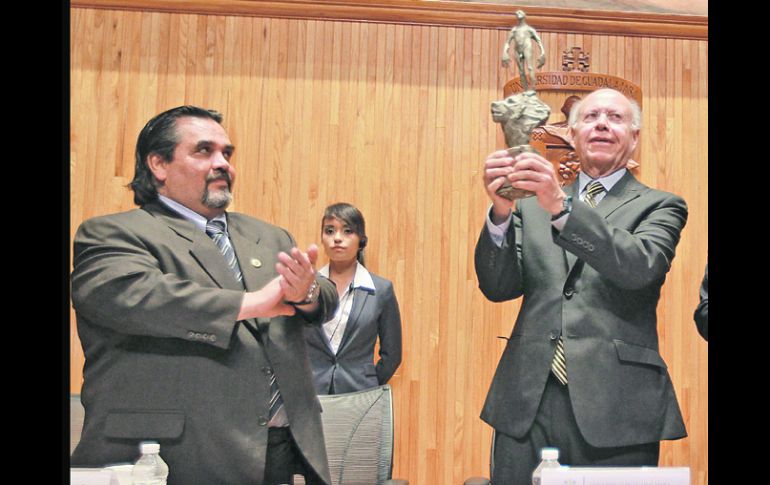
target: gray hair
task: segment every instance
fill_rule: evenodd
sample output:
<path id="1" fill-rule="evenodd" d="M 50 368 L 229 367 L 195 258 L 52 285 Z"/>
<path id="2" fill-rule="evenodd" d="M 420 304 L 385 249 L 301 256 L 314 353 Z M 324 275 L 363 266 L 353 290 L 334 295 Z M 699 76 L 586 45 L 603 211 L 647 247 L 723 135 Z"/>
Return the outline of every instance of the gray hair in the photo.
<path id="1" fill-rule="evenodd" d="M 627 98 L 630 103 L 632 114 L 631 127 L 635 130 L 640 130 L 642 125 L 642 120 L 641 109 L 638 103 L 634 99 Z M 568 125 L 574 129 L 578 122 L 578 116 L 583 100 L 578 100 L 572 105 L 568 120 Z"/>

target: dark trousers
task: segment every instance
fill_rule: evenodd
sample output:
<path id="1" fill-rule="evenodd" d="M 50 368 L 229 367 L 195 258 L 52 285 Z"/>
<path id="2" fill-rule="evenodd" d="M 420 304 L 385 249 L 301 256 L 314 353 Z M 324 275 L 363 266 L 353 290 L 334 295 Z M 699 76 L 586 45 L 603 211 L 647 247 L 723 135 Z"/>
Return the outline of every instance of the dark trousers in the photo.
<path id="1" fill-rule="evenodd" d="M 307 485 L 325 485 L 302 455 L 296 444 L 289 428 L 269 428 L 268 435 L 268 443 L 265 470 L 264 485 L 272 485 L 293 484 L 293 475 L 298 474 L 304 476 Z"/>
<path id="2" fill-rule="evenodd" d="M 540 462 L 540 450 L 544 447 L 559 448 L 559 463 L 563 465 L 576 466 L 657 466 L 659 455 L 659 442 L 622 447 L 602 448 L 593 447 L 585 441 L 576 423 L 569 396 L 569 386 L 564 386 L 551 374 L 547 382 L 532 428 L 523 438 L 519 439 L 496 431 L 494 437 L 491 478 L 492 485 L 530 485 L 532 473 Z"/>

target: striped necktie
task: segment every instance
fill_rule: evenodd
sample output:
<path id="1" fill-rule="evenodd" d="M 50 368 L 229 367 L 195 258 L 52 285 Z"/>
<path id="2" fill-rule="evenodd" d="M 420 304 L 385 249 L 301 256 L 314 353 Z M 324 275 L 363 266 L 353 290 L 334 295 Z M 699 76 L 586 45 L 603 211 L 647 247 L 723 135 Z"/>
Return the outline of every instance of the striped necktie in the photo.
<path id="1" fill-rule="evenodd" d="M 556 347 L 553 362 L 552 360 L 551 370 L 560 382 L 564 385 L 568 384 L 566 365 L 566 361 L 563 340 L 563 336 L 560 335 Z M 584 201 L 588 206 L 593 208 L 597 206 L 596 197 L 606 190 L 601 183 L 597 181 L 592 181 L 587 187 L 584 199 Z"/>
<path id="2" fill-rule="evenodd" d="M 231 243 L 225 232 L 225 225 L 223 221 L 217 220 L 212 220 L 207 222 L 206 228 L 206 232 L 213 240 L 220 250 L 237 281 L 242 282 L 242 274 Z"/>
<path id="3" fill-rule="evenodd" d="M 283 401 L 279 390 L 275 374 L 272 370 L 270 373 L 270 389 L 271 395 L 269 405 L 269 420 L 272 420 L 273 418 L 283 406 Z"/>
<path id="4" fill-rule="evenodd" d="M 242 283 L 243 279 L 241 271 L 232 246 L 225 232 L 225 224 L 220 220 L 210 220 L 206 226 L 206 232 L 213 240 L 222 253 L 236 280 Z M 270 395 L 269 420 L 271 420 L 283 405 L 283 401 L 279 391 L 277 381 L 274 373 L 271 368 L 269 373 L 270 381 Z"/>
<path id="5" fill-rule="evenodd" d="M 595 198 L 605 190 L 604 186 L 598 181 L 594 181 L 587 185 L 585 196 L 583 201 L 592 208 L 597 206 L 598 202 Z"/>

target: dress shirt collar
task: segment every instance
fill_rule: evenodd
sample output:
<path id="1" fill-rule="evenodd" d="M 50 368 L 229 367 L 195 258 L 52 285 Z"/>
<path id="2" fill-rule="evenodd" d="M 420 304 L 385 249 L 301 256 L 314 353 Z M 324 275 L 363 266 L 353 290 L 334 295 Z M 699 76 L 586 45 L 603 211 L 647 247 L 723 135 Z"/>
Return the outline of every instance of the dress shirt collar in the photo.
<path id="1" fill-rule="evenodd" d="M 582 171 L 579 172 L 578 177 L 578 193 L 582 199 L 587 185 L 595 180 L 600 182 L 605 189 L 605 193 L 610 191 L 613 186 L 623 177 L 627 170 L 625 167 L 604 177 L 601 177 L 597 179 L 593 179 Z"/>
<path id="2" fill-rule="evenodd" d="M 362 288 L 375 291 L 374 283 L 370 273 L 362 264 L 356 262 L 357 268 L 353 280 L 351 284 L 351 288 Z M 329 278 L 329 263 L 317 271 L 324 277 Z"/>
<path id="3" fill-rule="evenodd" d="M 177 213 L 187 220 L 193 223 L 197 228 L 203 232 L 206 232 L 206 225 L 208 221 L 206 218 L 196 212 L 177 202 L 169 198 L 159 194 L 158 196 L 160 201 L 170 209 Z M 225 233 L 227 234 L 227 217 L 223 214 L 213 218 L 212 220 L 219 220 L 223 222 L 225 226 Z"/>

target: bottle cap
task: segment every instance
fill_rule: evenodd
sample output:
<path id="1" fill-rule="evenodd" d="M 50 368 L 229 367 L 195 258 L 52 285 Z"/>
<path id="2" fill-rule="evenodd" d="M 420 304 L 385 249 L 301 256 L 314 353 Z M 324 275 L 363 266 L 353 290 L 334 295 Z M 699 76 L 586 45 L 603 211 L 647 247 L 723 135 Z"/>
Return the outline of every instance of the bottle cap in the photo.
<path id="1" fill-rule="evenodd" d="M 559 456 L 559 450 L 556 448 L 543 448 L 541 451 L 541 458 L 544 459 L 553 460 L 557 460 Z"/>
<path id="2" fill-rule="evenodd" d="M 160 445 L 156 442 L 141 442 L 140 445 L 140 452 L 143 454 L 155 453 L 159 453 Z"/>

